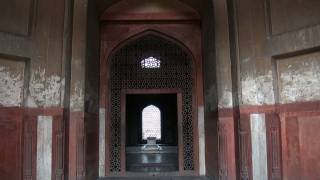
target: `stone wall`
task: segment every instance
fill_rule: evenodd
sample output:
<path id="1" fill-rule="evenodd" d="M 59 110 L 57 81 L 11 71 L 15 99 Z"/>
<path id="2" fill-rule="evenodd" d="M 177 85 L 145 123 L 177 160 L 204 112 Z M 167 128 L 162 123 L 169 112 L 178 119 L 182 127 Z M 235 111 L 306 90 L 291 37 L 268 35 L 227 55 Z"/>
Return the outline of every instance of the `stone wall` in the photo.
<path id="1" fill-rule="evenodd" d="M 319 112 L 319 89 L 319 70 L 320 64 L 319 48 L 320 42 L 319 13 L 316 9 L 320 4 L 315 0 L 298 1 L 248 0 L 233 0 L 225 1 L 215 1 L 216 8 L 222 4 L 228 4 L 228 15 L 229 25 L 220 30 L 222 16 L 216 16 L 216 47 L 217 60 L 224 58 L 218 55 L 229 50 L 232 78 L 233 96 L 233 108 L 219 107 L 219 126 L 225 127 L 225 119 L 229 119 L 230 125 L 219 135 L 219 139 L 226 138 L 230 140 L 236 137 L 235 147 L 229 144 L 224 146 L 219 154 L 227 154 L 231 151 L 237 153 L 225 157 L 220 164 L 220 172 L 228 172 L 222 178 L 231 179 L 236 175 L 228 169 L 237 167 L 237 177 L 245 179 L 258 177 L 254 166 L 261 164 L 261 160 L 251 152 L 259 150 L 263 147 L 267 149 L 268 157 L 268 174 L 266 178 L 273 179 L 312 179 L 320 174 L 313 169 L 319 165 L 307 158 L 320 159 L 313 151 L 317 147 L 316 143 L 312 146 L 303 142 L 314 142 L 318 134 L 312 130 L 320 125 Z M 263 144 L 252 143 L 257 136 L 254 124 L 261 121 L 250 117 L 254 114 L 265 115 L 265 129 L 267 141 Z M 221 34 L 217 34 L 217 32 L 229 32 L 230 47 L 227 46 L 221 49 Z M 239 159 L 235 165 L 231 159 Z M 306 132 L 313 132 L 307 138 Z M 266 176 L 260 173 L 260 177 Z M 227 163 L 227 167 L 222 166 Z"/>
<path id="2" fill-rule="evenodd" d="M 33 0 L 29 0 L 22 3 L 19 1 L 1 2 L 1 12 L 3 12 L 0 21 L 0 70 L 1 74 L 0 79 L 1 84 L 0 99 L 0 106 L 11 107 L 60 107 L 63 101 L 64 83 L 65 82 L 63 64 L 65 60 L 63 57 L 64 39 L 64 18 L 65 6 L 64 1 L 55 1 L 55 2 L 44 0 L 37 1 Z"/>
<path id="3" fill-rule="evenodd" d="M 2 137 L 5 141 L 0 145 L 0 179 L 50 179 L 51 177 L 55 179 L 63 179 L 64 175 L 65 145 L 65 122 L 63 118 L 64 110 L 63 110 L 65 86 L 65 64 L 66 60 L 65 55 L 66 40 L 65 35 L 65 0 L 54 1 L 46 0 L 29 0 L 23 1 L 13 0 L 13 1 L 0 1 L 0 10 L 2 14 L 0 18 L 0 112 L 0 129 Z"/>
<path id="4" fill-rule="evenodd" d="M 263 177 L 271 179 L 316 179 L 319 175 L 317 161 L 319 157 L 317 140 L 319 136 L 317 129 L 320 125 L 320 88 L 320 16 L 319 12 L 320 2 L 316 0 L 227 0 L 203 1 L 185 0 L 168 5 L 171 1 L 153 2 L 147 6 L 134 5 L 132 10 L 122 16 L 113 16 L 119 12 L 118 6 L 112 7 L 112 14 L 103 14 L 104 10 L 117 1 L 98 0 L 94 2 L 86 0 L 72 1 L 52 0 L 13 0 L 0 2 L 0 85 L 0 131 L 6 139 L 6 146 L 0 144 L 0 176 L 9 179 L 36 177 L 37 133 L 41 135 L 41 131 L 37 129 L 38 120 L 52 127 L 52 138 L 60 139 L 51 143 L 51 151 L 40 151 L 52 153 L 52 178 L 63 178 L 65 169 L 70 179 L 89 177 L 96 177 L 98 173 L 98 117 L 99 107 L 102 119 L 108 116 L 104 93 L 100 93 L 100 76 L 107 72 L 99 72 L 100 14 L 103 20 L 115 20 L 123 18 L 127 20 L 150 20 L 155 17 L 177 21 L 192 17 L 196 20 L 201 19 L 202 52 L 195 56 L 203 60 L 204 80 L 197 79 L 198 85 L 205 90 L 197 93 L 199 97 L 204 96 L 204 102 L 198 97 L 199 111 L 204 109 L 204 134 L 199 134 L 205 141 L 205 165 L 199 164 L 202 174 L 205 166 L 207 175 L 222 179 L 251 178 L 256 179 L 259 175 L 254 165 L 267 166 L 256 156 L 256 152 L 267 152 L 268 175 L 261 171 Z M 187 46 L 196 46 L 199 50 L 201 46 L 192 44 L 189 38 L 200 33 L 199 29 L 182 23 L 178 33 L 174 23 L 163 29 L 185 40 Z M 154 24 L 139 29 L 139 24 L 119 28 L 124 31 L 147 30 L 151 27 L 159 30 L 165 26 Z M 255 127 L 260 127 L 265 134 L 265 140 L 259 146 L 251 142 L 264 135 L 259 134 Z M 194 31 L 194 34 L 182 35 L 184 31 Z M 201 17 L 195 17 L 196 14 L 191 7 L 198 11 Z M 143 16 L 152 12 L 157 12 L 155 16 Z M 203 119 L 202 114 L 198 114 L 199 119 Z M 257 113 L 262 118 L 254 118 Z M 17 157 L 7 160 L 7 156 Z M 165 9 L 165 13 L 157 13 Z M 117 37 L 115 33 L 109 36 Z M 8 146 L 15 151 L 9 151 Z"/>

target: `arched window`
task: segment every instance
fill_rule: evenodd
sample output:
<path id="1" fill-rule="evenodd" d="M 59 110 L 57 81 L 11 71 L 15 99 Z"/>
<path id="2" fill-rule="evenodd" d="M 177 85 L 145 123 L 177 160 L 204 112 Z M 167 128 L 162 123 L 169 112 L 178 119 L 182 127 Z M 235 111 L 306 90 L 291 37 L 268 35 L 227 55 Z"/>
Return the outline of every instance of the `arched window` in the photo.
<path id="1" fill-rule="evenodd" d="M 141 63 L 141 67 L 144 68 L 152 69 L 155 68 L 160 68 L 160 65 L 161 61 L 153 57 L 149 57 L 145 59 L 144 59 L 139 63 Z"/>
<path id="2" fill-rule="evenodd" d="M 150 106 L 145 107 L 142 112 L 142 139 L 145 140 L 149 137 L 156 137 L 159 141 L 161 138 L 161 112 L 159 108 L 153 105 L 148 105 Z"/>

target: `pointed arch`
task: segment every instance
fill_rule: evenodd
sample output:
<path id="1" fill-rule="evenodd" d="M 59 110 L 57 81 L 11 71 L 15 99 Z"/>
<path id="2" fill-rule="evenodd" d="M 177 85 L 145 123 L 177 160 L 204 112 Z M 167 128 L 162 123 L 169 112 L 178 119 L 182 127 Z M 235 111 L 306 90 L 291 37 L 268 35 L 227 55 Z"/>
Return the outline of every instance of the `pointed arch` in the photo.
<path id="1" fill-rule="evenodd" d="M 118 163 L 121 163 L 120 152 L 118 144 L 122 143 L 125 147 L 125 141 L 121 141 L 121 132 L 116 130 L 120 128 L 119 119 L 121 119 L 121 107 L 125 98 L 122 92 L 128 89 L 146 90 L 155 89 L 165 89 L 172 88 L 182 90 L 181 99 L 182 107 L 181 112 L 185 115 L 181 117 L 182 129 L 182 137 L 181 142 L 185 142 L 180 147 L 183 154 L 181 161 L 184 170 L 195 170 L 196 166 L 195 158 L 196 149 L 194 145 L 195 141 L 194 131 L 196 131 L 193 113 L 194 112 L 196 100 L 194 96 L 195 84 L 196 79 L 195 72 L 198 67 L 195 67 L 191 57 L 180 45 L 171 40 L 156 33 L 149 31 L 128 41 L 124 45 L 120 45 L 109 60 L 110 64 L 109 78 L 110 86 L 109 90 L 110 98 L 110 123 L 112 126 L 110 133 L 112 138 L 110 147 L 111 157 L 110 164 L 116 164 L 112 166 L 112 171 L 119 171 Z M 141 67 L 141 59 L 152 57 L 161 60 L 161 67 L 150 69 Z M 158 120 L 157 131 L 161 130 L 161 125 Z M 161 138 L 158 133 L 156 139 Z M 146 139 L 146 134 L 142 139 Z"/>
<path id="2" fill-rule="evenodd" d="M 121 134 L 113 130 L 115 126 L 119 126 L 118 122 L 120 111 L 113 110 L 113 107 L 118 108 L 124 104 L 119 99 L 122 91 L 126 89 L 143 89 L 176 88 L 183 91 L 181 99 L 182 103 L 186 103 L 187 108 L 182 108 L 182 112 L 187 114 L 181 118 L 183 136 L 182 134 L 181 141 L 188 142 L 178 145 L 183 153 L 180 158 L 181 162 L 180 166 L 184 171 L 197 170 L 199 165 L 195 158 L 199 148 L 193 145 L 198 144 L 198 138 L 193 134 L 197 134 L 197 117 L 189 113 L 193 113 L 197 114 L 197 104 L 203 104 L 202 68 L 201 41 L 201 34 L 197 24 L 191 23 L 177 25 L 147 24 L 134 26 L 118 24 L 117 25 L 103 24 L 101 31 L 102 36 L 100 61 L 101 67 L 101 96 L 100 107 L 111 107 L 108 112 L 107 123 L 111 125 L 110 134 L 106 135 L 111 138 L 107 142 L 110 148 L 108 150 L 109 156 L 108 163 L 111 172 L 116 172 L 126 165 L 121 160 L 119 152 L 124 156 L 124 152 L 125 141 L 120 141 Z M 138 55 L 131 52 L 135 51 L 132 45 L 137 44 L 140 50 L 149 49 L 143 42 L 151 38 L 156 40 L 154 45 L 160 44 L 160 53 L 151 57 L 160 58 L 161 64 L 161 68 L 145 69 L 141 68 L 141 60 L 150 57 L 150 53 L 145 54 L 139 53 Z M 121 72 L 128 72 L 123 74 L 127 80 L 114 83 L 113 75 L 118 76 L 122 74 Z M 125 66 L 130 67 L 129 72 L 119 68 L 124 68 Z M 169 51 L 171 58 L 166 54 L 161 54 Z M 180 76 L 183 80 L 177 80 L 173 80 Z M 185 68 L 177 68 L 177 66 L 185 66 Z M 114 32 L 116 36 L 109 36 Z M 130 82 L 127 77 L 134 80 Z M 167 48 L 169 43 L 172 48 Z M 164 81 L 159 83 L 159 78 Z M 162 78 L 163 74 L 168 78 Z M 179 53 L 173 54 L 174 50 Z M 118 116 L 115 120 L 113 116 Z M 173 71 L 169 70 L 174 67 Z M 121 143 L 121 147 L 117 146 Z M 176 73 L 170 75 L 172 72 Z"/>
<path id="3" fill-rule="evenodd" d="M 176 45 L 184 51 L 190 58 L 193 66 L 196 64 L 196 59 L 194 54 L 190 48 L 186 46 L 183 42 L 177 39 L 159 31 L 153 29 L 150 29 L 139 32 L 123 40 L 118 42 L 110 52 L 112 52 L 105 58 L 108 60 L 107 63 L 107 67 L 109 67 L 111 62 L 110 61 L 115 54 L 121 49 L 132 42 L 138 41 L 140 39 L 144 37 L 149 36 L 151 35 L 156 37 L 172 43 Z"/>

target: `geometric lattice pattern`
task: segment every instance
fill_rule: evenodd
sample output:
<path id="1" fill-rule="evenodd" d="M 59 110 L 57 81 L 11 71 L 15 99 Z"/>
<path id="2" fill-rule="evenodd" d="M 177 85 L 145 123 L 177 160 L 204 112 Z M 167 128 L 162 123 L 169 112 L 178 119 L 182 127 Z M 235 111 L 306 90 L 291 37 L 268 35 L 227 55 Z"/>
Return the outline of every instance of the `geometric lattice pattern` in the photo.
<path id="1" fill-rule="evenodd" d="M 158 60 L 152 57 L 149 57 L 141 61 L 141 67 L 144 68 L 160 68 L 160 65 L 162 63 Z"/>
<path id="2" fill-rule="evenodd" d="M 111 60 L 111 85 L 111 121 L 110 140 L 111 144 L 109 157 L 110 157 L 110 172 L 117 172 L 121 171 L 121 163 L 121 111 L 120 107 L 121 101 L 121 90 L 126 89 L 148 89 L 177 88 L 182 91 L 182 113 L 183 143 L 183 165 L 184 170 L 194 170 L 193 130 L 192 113 L 192 101 L 193 81 L 194 83 L 193 74 L 192 61 L 188 55 L 180 47 L 173 43 L 153 35 L 147 35 L 124 46 L 115 53 Z M 160 62 L 161 62 L 161 67 L 153 68 L 143 68 L 141 62 L 141 61 L 149 58 L 151 57 Z"/>

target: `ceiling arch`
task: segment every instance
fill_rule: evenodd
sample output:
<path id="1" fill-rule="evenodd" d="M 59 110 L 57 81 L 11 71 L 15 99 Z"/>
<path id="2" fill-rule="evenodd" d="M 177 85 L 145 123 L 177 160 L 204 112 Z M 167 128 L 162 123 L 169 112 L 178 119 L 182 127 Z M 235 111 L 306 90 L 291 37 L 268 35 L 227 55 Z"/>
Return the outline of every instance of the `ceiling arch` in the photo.
<path id="1" fill-rule="evenodd" d="M 106 9 L 100 17 L 101 20 L 143 20 L 141 21 L 150 20 L 196 20 L 200 19 L 199 13 L 193 8 L 182 2 L 178 0 L 160 0 L 162 1 L 156 0 L 122 0 Z"/>
<path id="2" fill-rule="evenodd" d="M 157 2 L 164 5 L 164 2 L 168 2 L 173 2 L 173 4 L 171 3 L 171 7 L 174 6 L 173 7 L 179 3 L 184 4 L 184 8 L 188 8 L 193 9 L 199 13 L 201 16 L 206 9 L 207 8 L 211 7 L 210 4 L 210 0 L 200 0 L 202 1 L 196 0 L 176 0 L 172 1 L 162 0 L 153 0 L 153 2 Z M 125 0 L 96 0 L 96 4 L 99 15 L 102 16 L 106 9 L 107 9 L 117 4 L 118 3 L 120 3 Z M 127 0 L 133 2 L 137 0 Z M 141 1 L 141 0 L 138 1 L 143 3 L 145 0 Z M 134 6 L 138 7 L 138 5 L 139 4 L 135 3 L 136 5 Z M 149 1 L 150 3 L 150 0 Z"/>

